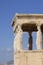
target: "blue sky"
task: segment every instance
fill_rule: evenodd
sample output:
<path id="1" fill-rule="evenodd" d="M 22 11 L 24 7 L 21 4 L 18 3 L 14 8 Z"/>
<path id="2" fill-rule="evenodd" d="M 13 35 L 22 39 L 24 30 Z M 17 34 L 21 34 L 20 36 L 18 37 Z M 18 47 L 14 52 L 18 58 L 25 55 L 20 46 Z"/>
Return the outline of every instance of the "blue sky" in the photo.
<path id="1" fill-rule="evenodd" d="M 15 13 L 26 13 L 31 14 L 29 13 L 35 14 L 33 13 L 38 14 L 36 13 L 41 14 L 43 14 L 43 0 L 0 0 L 0 62 L 5 62 L 9 60 L 13 59 L 13 39 L 14 37 L 12 27 L 11 25 L 12 19 L 15 15 Z M 27 37 L 27 35 L 25 39 L 24 40 L 24 44 L 26 41 L 25 40 Z M 32 35 L 36 37 L 35 33 Z M 25 44 L 24 49 L 26 45 L 27 44 Z M 35 41 L 32 42 L 35 43 Z M 34 48 L 35 50 L 35 45 Z M 2 58 L 3 56 L 3 60 Z M 25 34 L 24 33 L 24 35 L 25 35 Z M 35 39 L 35 38 L 34 37 L 34 39 Z"/>

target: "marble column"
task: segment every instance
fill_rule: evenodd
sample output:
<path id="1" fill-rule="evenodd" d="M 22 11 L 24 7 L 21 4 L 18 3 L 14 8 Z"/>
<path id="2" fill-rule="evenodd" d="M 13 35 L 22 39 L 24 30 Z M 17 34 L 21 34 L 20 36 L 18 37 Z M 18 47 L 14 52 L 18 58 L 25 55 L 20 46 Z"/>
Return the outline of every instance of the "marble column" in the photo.
<path id="1" fill-rule="evenodd" d="M 28 47 L 29 50 L 32 50 L 32 32 L 29 32 L 29 36 Z"/>
<path id="2" fill-rule="evenodd" d="M 37 30 L 38 28 L 36 39 L 36 43 L 38 51 L 40 49 L 42 49 L 42 34 L 41 29 L 39 24 L 37 27 Z"/>
<path id="3" fill-rule="evenodd" d="M 22 50 L 22 30 L 19 24 L 18 26 L 17 24 L 15 32 L 14 44 L 14 52 L 17 52 Z"/>

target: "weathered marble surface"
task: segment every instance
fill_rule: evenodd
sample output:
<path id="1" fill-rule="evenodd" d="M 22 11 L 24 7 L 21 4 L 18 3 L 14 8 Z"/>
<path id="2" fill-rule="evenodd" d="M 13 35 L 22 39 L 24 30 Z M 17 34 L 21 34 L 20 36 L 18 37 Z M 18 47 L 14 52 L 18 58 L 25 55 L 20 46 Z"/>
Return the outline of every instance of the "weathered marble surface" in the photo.
<path id="1" fill-rule="evenodd" d="M 15 18 L 13 20 L 12 25 L 15 36 L 14 43 L 14 65 L 43 65 L 43 55 L 42 44 L 42 40 L 43 26 L 43 14 L 16 14 Z M 25 51 L 21 51 L 23 50 L 22 47 L 22 32 L 23 34 L 22 26 L 23 24 L 27 26 L 25 27 L 24 30 L 25 28 L 25 32 L 26 30 L 27 29 L 27 33 L 28 32 L 31 32 L 29 31 L 33 32 L 33 31 L 37 32 L 36 41 L 37 50 L 35 51 L 32 50 L 32 39 L 31 35 L 30 34 L 31 39 L 30 37 L 31 42 L 30 40 L 31 43 L 30 48 L 31 50 Z M 29 28 L 28 29 L 26 28 L 26 27 L 28 27 Z M 35 28 L 35 29 L 32 28 L 36 27 Z M 42 25 L 42 30 L 41 28 Z M 34 23 L 34 27 L 33 25 Z M 28 26 L 27 25 L 28 23 Z M 31 28 L 30 29 L 30 27 L 31 27 Z"/>

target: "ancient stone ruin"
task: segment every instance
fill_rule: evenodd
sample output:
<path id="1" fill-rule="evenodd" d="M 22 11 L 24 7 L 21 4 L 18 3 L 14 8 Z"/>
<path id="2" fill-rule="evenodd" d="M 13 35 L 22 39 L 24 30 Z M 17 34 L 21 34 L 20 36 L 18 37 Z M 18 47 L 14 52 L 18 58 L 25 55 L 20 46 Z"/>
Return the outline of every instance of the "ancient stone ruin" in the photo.
<path id="1" fill-rule="evenodd" d="M 13 17 L 12 25 L 15 36 L 14 41 L 14 65 L 43 65 L 43 54 L 42 45 L 42 41 L 43 27 L 43 14 L 16 14 L 14 18 Z M 25 31 L 29 33 L 29 37 L 28 48 L 29 50 L 25 51 L 27 50 L 23 50 L 22 45 L 23 40 L 22 37 L 23 32 L 25 32 Z M 33 42 L 32 37 L 32 32 L 35 31 L 37 33 L 36 38 L 36 42 L 37 50 L 32 50 L 32 40 Z"/>

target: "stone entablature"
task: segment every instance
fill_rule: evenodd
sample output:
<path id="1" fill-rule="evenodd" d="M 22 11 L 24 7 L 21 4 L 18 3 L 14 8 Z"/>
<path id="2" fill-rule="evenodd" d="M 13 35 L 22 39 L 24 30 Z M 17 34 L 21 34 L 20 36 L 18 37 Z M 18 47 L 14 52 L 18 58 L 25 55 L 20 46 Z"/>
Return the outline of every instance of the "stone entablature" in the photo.
<path id="1" fill-rule="evenodd" d="M 22 25 L 25 23 L 30 24 L 42 25 L 43 23 L 43 14 L 16 14 L 16 15 L 13 20 L 14 23 Z"/>

